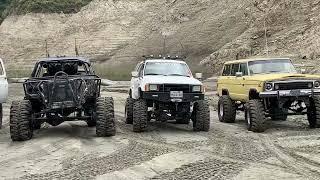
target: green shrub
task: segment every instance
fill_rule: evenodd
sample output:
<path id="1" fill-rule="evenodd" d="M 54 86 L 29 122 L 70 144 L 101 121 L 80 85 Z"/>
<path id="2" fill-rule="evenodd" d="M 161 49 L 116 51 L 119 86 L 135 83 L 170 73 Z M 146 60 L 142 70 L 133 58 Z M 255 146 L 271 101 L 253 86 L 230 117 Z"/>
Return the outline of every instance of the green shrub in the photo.
<path id="1" fill-rule="evenodd" d="M 75 13 L 79 11 L 84 6 L 93 0 L 12 0 L 12 1 L 7 9 L 7 13 L 12 14 L 23 14 L 31 12 L 36 13 L 61 13 L 59 12 L 68 13 Z"/>
<path id="2" fill-rule="evenodd" d="M 94 66 L 96 74 L 102 78 L 105 78 L 110 80 L 119 81 L 127 81 L 131 79 L 131 71 L 134 69 L 135 65 L 133 64 L 124 64 L 115 66 L 111 66 L 98 64 L 94 64 Z"/>
<path id="3" fill-rule="evenodd" d="M 20 15 L 28 13 L 60 13 L 62 12 L 67 14 L 68 13 L 74 13 L 79 12 L 81 8 L 91 2 L 93 0 L 10 0 L 1 0 L 0 5 L 0 24 L 4 18 L 9 15 L 14 14 Z"/>

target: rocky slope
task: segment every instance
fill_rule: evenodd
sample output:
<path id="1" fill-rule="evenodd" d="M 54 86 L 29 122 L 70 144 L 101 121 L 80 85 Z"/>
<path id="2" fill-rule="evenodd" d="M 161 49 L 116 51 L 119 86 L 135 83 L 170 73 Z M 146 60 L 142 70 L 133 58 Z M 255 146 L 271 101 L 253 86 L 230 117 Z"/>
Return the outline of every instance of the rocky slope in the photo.
<path id="1" fill-rule="evenodd" d="M 45 56 L 45 40 L 48 41 L 50 55 L 74 55 L 74 42 L 76 38 L 81 55 L 89 57 L 103 64 L 101 67 L 116 69 L 118 67 L 131 67 L 144 54 L 177 54 L 186 56 L 189 62 L 192 62 L 193 69 L 198 69 L 199 62 L 207 68 L 206 72 L 214 73 L 219 71 L 221 62 L 231 59 L 253 56 L 265 56 L 267 52 L 271 56 L 289 56 L 295 59 L 316 60 L 319 55 L 319 17 L 320 0 L 301 1 L 295 0 L 237 0 L 216 1 L 208 0 L 168 0 L 164 1 L 150 0 L 146 1 L 136 0 L 94 0 L 77 14 L 28 14 L 21 16 L 8 16 L 0 27 L 0 55 L 12 69 L 21 64 L 26 67 L 37 58 Z M 265 47 L 266 42 L 265 33 L 267 37 L 268 48 Z M 131 68 L 125 68 L 129 72 Z"/>

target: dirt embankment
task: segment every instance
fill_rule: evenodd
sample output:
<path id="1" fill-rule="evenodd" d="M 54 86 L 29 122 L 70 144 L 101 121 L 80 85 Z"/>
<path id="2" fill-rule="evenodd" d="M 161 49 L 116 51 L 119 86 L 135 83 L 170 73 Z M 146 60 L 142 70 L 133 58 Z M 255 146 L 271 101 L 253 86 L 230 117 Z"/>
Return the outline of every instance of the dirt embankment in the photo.
<path id="1" fill-rule="evenodd" d="M 195 69 L 200 60 L 203 64 L 210 66 L 208 72 L 213 73 L 219 71 L 221 62 L 230 59 L 252 56 L 261 56 L 266 55 L 265 40 L 265 26 L 267 30 L 269 56 L 289 56 L 299 60 L 303 58 L 309 60 L 313 63 L 319 56 L 319 17 L 319 0 L 302 1 L 294 0 L 258 0 L 254 1 L 248 0 L 243 1 L 175 0 L 160 1 L 154 0 L 147 1 L 133 0 L 95 0 L 83 8 L 80 12 L 75 14 L 29 14 L 22 16 L 9 16 L 0 27 L 0 54 L 9 66 L 23 65 L 25 67 L 39 57 L 45 57 L 45 42 L 47 38 L 50 55 L 74 55 L 74 42 L 76 38 L 79 46 L 80 54 L 104 62 L 107 67 L 120 67 L 125 65 L 132 64 L 144 54 L 180 54 L 185 55 Z"/>
<path id="2" fill-rule="evenodd" d="M 320 34 L 320 26 L 319 22 L 320 16 L 319 12 L 320 6 L 320 1 L 318 0 L 305 1 L 293 0 L 261 0 L 252 2 L 250 6 L 243 13 L 251 20 L 247 28 L 242 34 L 215 51 L 200 63 L 210 65 L 220 64 L 224 61 L 233 58 L 244 58 L 254 56 L 283 56 L 290 57 L 295 60 L 295 63 L 310 66 L 318 66 L 317 62 L 320 57 L 320 44 L 319 40 Z M 319 68 L 315 67 L 315 72 L 319 72 Z"/>

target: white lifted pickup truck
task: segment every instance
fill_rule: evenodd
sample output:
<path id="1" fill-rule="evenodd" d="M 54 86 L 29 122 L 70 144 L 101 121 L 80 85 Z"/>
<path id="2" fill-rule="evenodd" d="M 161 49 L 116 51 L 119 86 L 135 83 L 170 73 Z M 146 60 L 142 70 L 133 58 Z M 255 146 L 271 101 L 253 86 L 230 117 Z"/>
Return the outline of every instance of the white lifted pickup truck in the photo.
<path id="1" fill-rule="evenodd" d="M 189 124 L 191 118 L 193 122 L 193 131 L 209 131 L 210 127 L 210 112 L 208 103 L 204 98 L 204 87 L 198 79 L 202 79 L 202 73 L 196 73 L 197 79 L 193 77 L 192 73 L 187 64 L 182 60 L 178 58 L 159 58 L 147 57 L 144 61 L 140 62 L 132 73 L 131 85 L 128 97 L 126 103 L 126 124 L 133 124 L 133 132 L 142 132 L 146 130 L 148 122 L 152 120 L 166 122 L 169 120 L 176 120 L 176 123 L 181 124 Z"/>
<path id="2" fill-rule="evenodd" d="M 1 58 L 0 59 L 0 130 L 2 127 L 3 109 L 2 104 L 5 103 L 8 97 L 8 83 L 5 69 L 4 64 Z"/>

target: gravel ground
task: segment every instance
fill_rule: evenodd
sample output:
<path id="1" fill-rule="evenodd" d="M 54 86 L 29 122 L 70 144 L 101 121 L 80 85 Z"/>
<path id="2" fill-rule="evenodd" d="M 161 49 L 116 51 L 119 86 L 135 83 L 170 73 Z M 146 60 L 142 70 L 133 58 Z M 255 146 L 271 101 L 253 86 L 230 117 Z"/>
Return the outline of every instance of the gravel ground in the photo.
<path id="1" fill-rule="evenodd" d="M 42 129 L 35 131 L 33 140 L 25 142 L 11 142 L 8 124 L 10 102 L 15 99 L 22 99 L 23 94 L 21 84 L 10 84 L 10 95 L 9 102 L 4 107 L 4 128 L 0 130 L 0 179 L 241 179 L 245 180 L 252 179 L 320 179 L 320 129 L 311 130 L 307 128 L 306 117 L 290 117 L 288 121 L 282 122 L 270 122 L 270 128 L 264 133 L 258 134 L 246 131 L 244 118 L 242 113 L 238 114 L 236 124 L 225 124 L 218 122 L 216 109 L 211 106 L 211 123 L 212 129 L 208 132 L 192 132 L 192 125 L 178 125 L 170 123 L 165 124 L 152 121 L 146 133 L 132 133 L 132 126 L 124 124 L 124 106 L 126 94 L 115 92 L 103 92 L 103 96 L 112 96 L 115 100 L 115 109 L 117 124 L 117 135 L 110 138 L 96 138 L 94 128 L 88 128 L 84 122 L 68 122 L 56 127 L 45 125 Z M 212 106 L 216 103 L 216 98 L 210 96 Z"/>

